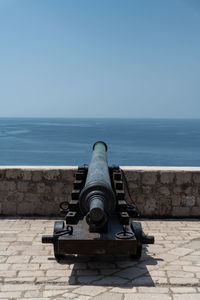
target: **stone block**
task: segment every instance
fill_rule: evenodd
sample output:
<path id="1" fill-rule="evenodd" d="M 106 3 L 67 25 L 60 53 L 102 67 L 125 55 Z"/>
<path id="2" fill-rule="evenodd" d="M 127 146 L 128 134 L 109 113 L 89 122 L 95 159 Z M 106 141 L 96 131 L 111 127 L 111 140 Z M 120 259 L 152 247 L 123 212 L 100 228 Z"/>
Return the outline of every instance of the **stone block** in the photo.
<path id="1" fill-rule="evenodd" d="M 191 177 L 192 173 L 190 172 L 177 172 L 176 175 L 176 181 L 178 185 L 189 183 L 193 182 L 192 181 L 192 175 Z"/>
<path id="2" fill-rule="evenodd" d="M 29 189 L 29 183 L 27 182 L 26 182 L 21 181 L 17 182 L 17 190 L 20 192 L 27 192 Z"/>
<path id="3" fill-rule="evenodd" d="M 141 178 L 141 172 L 135 171 L 131 171 L 127 170 L 129 171 L 124 171 L 125 175 L 127 178 L 128 182 L 135 182 L 139 180 L 140 182 Z"/>
<path id="4" fill-rule="evenodd" d="M 125 296 L 124 300 L 152 300 L 170 300 L 172 299 L 170 295 L 164 294 L 154 294 L 148 293 L 150 294 L 137 294 L 133 296 L 134 295 L 129 294 L 125 294 Z"/>
<path id="5" fill-rule="evenodd" d="M 9 179 L 17 179 L 21 178 L 22 170 L 20 169 L 10 169 L 6 170 L 6 178 Z"/>
<path id="6" fill-rule="evenodd" d="M 194 200 L 196 200 L 194 196 L 182 196 L 181 198 L 180 205 L 183 207 L 190 207 L 194 206 L 196 201 Z"/>
<path id="7" fill-rule="evenodd" d="M 185 190 L 184 188 L 184 193 L 187 195 L 192 195 L 193 194 L 193 190 L 191 186 L 189 188 L 188 186 Z"/>
<path id="8" fill-rule="evenodd" d="M 34 182 L 38 182 L 42 180 L 42 171 L 36 171 L 34 170 L 32 174 L 32 181 Z"/>
<path id="9" fill-rule="evenodd" d="M 142 216 L 145 216 L 146 215 L 145 204 L 145 203 L 136 203 L 137 207 L 137 208 Z M 146 198 L 145 201 L 146 202 Z"/>
<path id="10" fill-rule="evenodd" d="M 61 182 L 55 182 L 52 186 L 53 193 L 58 194 L 62 194 L 64 190 L 64 184 Z"/>
<path id="11" fill-rule="evenodd" d="M 198 206 L 194 206 L 193 208 L 192 206 L 191 212 L 191 216 L 193 216 L 200 217 L 200 207 Z"/>
<path id="12" fill-rule="evenodd" d="M 18 192 L 9 192 L 7 195 L 7 200 L 9 201 L 18 202 L 23 201 L 24 197 L 24 193 Z"/>
<path id="13" fill-rule="evenodd" d="M 39 194 L 45 193 L 47 194 L 52 192 L 52 189 L 51 184 L 41 182 L 36 184 L 36 188 L 35 191 Z"/>
<path id="14" fill-rule="evenodd" d="M 181 198 L 180 196 L 172 196 L 172 206 L 176 206 L 176 207 L 180 206 Z"/>
<path id="15" fill-rule="evenodd" d="M 32 171 L 24 170 L 22 172 L 22 179 L 26 181 L 31 181 L 32 175 Z"/>
<path id="16" fill-rule="evenodd" d="M 36 184 L 36 192 L 40 194 L 45 192 L 46 187 L 45 183 L 41 182 L 40 182 Z"/>
<path id="17" fill-rule="evenodd" d="M 164 197 L 160 199 L 159 202 L 159 215 L 162 216 L 167 216 L 171 215 L 172 207 L 172 201 L 170 197 Z"/>
<path id="18" fill-rule="evenodd" d="M 8 193 L 9 192 L 4 191 L 0 191 L 0 202 L 2 202 L 7 201 Z"/>
<path id="19" fill-rule="evenodd" d="M 17 205 L 16 201 L 4 201 L 2 204 L 2 213 L 5 215 L 16 215 L 17 211 Z"/>
<path id="20" fill-rule="evenodd" d="M 198 284 L 198 279 L 196 278 L 189 277 L 187 278 L 177 277 L 173 277 L 169 279 L 170 283 L 174 285 L 181 285 L 185 286 L 196 285 Z M 187 299 L 189 299 L 188 297 Z"/>
<path id="21" fill-rule="evenodd" d="M 193 182 L 197 184 L 199 184 L 200 182 L 200 172 L 196 172 L 198 173 L 193 173 Z"/>
<path id="22" fill-rule="evenodd" d="M 196 200 L 197 206 L 200 206 L 200 195 L 196 197 Z"/>
<path id="23" fill-rule="evenodd" d="M 143 172 L 142 177 L 142 183 L 148 185 L 154 185 L 157 181 L 157 172 Z"/>
<path id="24" fill-rule="evenodd" d="M 138 185 L 135 183 L 131 181 L 128 181 L 128 186 L 130 190 L 134 192 L 137 188 L 138 190 Z M 125 183 L 124 187 L 126 190 L 127 187 Z"/>
<path id="25" fill-rule="evenodd" d="M 2 298 L 2 300 L 14 299 L 21 298 L 21 296 L 22 292 L 20 291 L 9 291 L 7 292 L 1 292 L 0 294 L 0 298 Z"/>
<path id="26" fill-rule="evenodd" d="M 172 292 L 175 294 L 184 294 L 195 293 L 196 291 L 194 287 L 186 287 L 182 286 L 180 287 L 171 287 Z M 184 300 L 184 297 L 187 299 L 187 300 L 189 299 L 184 296 L 186 296 L 188 295 L 184 295 L 182 298 L 182 300 Z"/>
<path id="27" fill-rule="evenodd" d="M 145 196 L 141 194 L 138 194 L 136 198 L 136 201 L 135 201 L 138 205 L 139 203 L 144 205 L 145 201 Z"/>
<path id="28" fill-rule="evenodd" d="M 16 189 L 16 183 L 13 181 L 0 181 L 0 191 L 15 191 Z"/>
<path id="29" fill-rule="evenodd" d="M 30 202 L 35 202 L 33 201 L 38 202 L 39 196 L 38 194 L 32 193 L 26 193 L 24 197 L 25 201 Z"/>
<path id="30" fill-rule="evenodd" d="M 35 214 L 35 208 L 38 204 L 39 206 L 39 202 L 37 205 L 37 202 L 20 202 L 22 203 L 18 203 L 17 208 L 17 214 L 20 215 L 31 215 Z"/>
<path id="31" fill-rule="evenodd" d="M 113 293 L 109 291 L 110 292 L 102 293 L 102 294 L 95 297 L 94 299 L 97 300 L 109 300 L 107 299 L 112 300 L 122 300 L 123 298 L 122 294 L 118 293 Z"/>
<path id="32" fill-rule="evenodd" d="M 151 190 L 151 186 L 147 185 L 148 186 L 144 185 L 146 186 L 142 186 L 142 192 L 145 194 L 150 194 L 152 189 Z"/>
<path id="33" fill-rule="evenodd" d="M 54 200 L 54 196 L 51 192 L 51 194 L 47 194 L 41 195 L 41 201 L 45 203 L 46 202 L 53 202 Z"/>
<path id="34" fill-rule="evenodd" d="M 62 180 L 71 182 L 74 181 L 75 177 L 75 174 L 77 170 L 59 170 L 60 174 Z"/>
<path id="35" fill-rule="evenodd" d="M 173 207 L 172 210 L 172 216 L 185 217 L 190 216 L 190 208 L 188 207 Z"/>
<path id="36" fill-rule="evenodd" d="M 44 179 L 49 180 L 58 180 L 59 178 L 60 172 L 57 170 L 44 170 L 43 175 Z"/>
<path id="37" fill-rule="evenodd" d="M 162 186 L 164 187 L 160 187 L 158 190 L 158 192 L 162 195 L 169 196 L 170 195 L 170 191 L 168 187 Z"/>
<path id="38" fill-rule="evenodd" d="M 6 173 L 5 169 L 0 169 L 0 178 L 1 180 L 5 178 L 5 173 Z"/>
<path id="39" fill-rule="evenodd" d="M 149 198 L 145 200 L 147 201 L 146 202 L 144 206 L 144 214 L 147 216 L 158 215 L 159 208 L 158 203 L 158 201 L 154 198 Z"/>
<path id="40" fill-rule="evenodd" d="M 160 178 L 160 182 L 164 184 L 168 184 L 173 183 L 175 176 L 174 172 L 167 172 L 161 171 Z"/>
<path id="41" fill-rule="evenodd" d="M 180 188 L 182 187 L 177 187 L 177 186 L 173 188 L 173 190 L 174 194 L 178 195 L 183 193 L 183 189 Z"/>

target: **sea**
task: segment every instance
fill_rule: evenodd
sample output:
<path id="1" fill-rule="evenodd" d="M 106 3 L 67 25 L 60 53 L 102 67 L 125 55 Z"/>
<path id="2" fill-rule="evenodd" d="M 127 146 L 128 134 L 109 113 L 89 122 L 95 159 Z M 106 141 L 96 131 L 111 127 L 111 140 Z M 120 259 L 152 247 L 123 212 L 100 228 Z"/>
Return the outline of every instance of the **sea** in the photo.
<path id="1" fill-rule="evenodd" d="M 99 140 L 106 142 L 108 146 L 107 158 L 109 164 L 132 166 L 200 166 L 200 119 L 121 119 L 109 118 L 105 119 L 67 118 L 0 118 L 0 165 L 5 166 L 15 165 L 41 166 L 67 166 L 89 164 L 91 157 L 93 144 Z"/>

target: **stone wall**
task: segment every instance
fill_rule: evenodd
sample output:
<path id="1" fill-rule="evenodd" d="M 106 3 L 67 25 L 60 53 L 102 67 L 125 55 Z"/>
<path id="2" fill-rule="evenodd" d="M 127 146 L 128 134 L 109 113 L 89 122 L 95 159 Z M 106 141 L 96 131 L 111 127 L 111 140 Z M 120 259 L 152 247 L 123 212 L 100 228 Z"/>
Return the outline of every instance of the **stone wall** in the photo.
<path id="1" fill-rule="evenodd" d="M 143 216 L 161 216 L 165 217 L 176 216 L 192 216 L 196 217 L 200 216 L 200 167 L 122 167 L 128 184 L 129 194 L 125 183 L 126 198 L 130 202 L 134 202 Z M 70 194 L 72 189 L 72 185 L 77 167 L 0 167 L 0 209 L 1 215 L 59 215 L 59 202 L 66 200 L 70 200 Z"/>

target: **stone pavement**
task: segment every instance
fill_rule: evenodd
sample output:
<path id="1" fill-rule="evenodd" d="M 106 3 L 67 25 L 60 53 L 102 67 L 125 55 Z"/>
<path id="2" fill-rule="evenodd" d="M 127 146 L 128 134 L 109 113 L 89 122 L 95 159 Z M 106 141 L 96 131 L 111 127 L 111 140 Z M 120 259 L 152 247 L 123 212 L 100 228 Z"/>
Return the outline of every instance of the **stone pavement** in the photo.
<path id="1" fill-rule="evenodd" d="M 41 234 L 52 234 L 54 219 L 24 218 L 0 218 L 0 299 L 32 299 L 39 300 L 58 299 L 77 299 L 84 300 L 91 299 L 102 300 L 106 299 L 113 300 L 141 300 L 171 300 L 200 299 L 200 220 L 142 220 L 144 232 L 155 236 L 155 244 L 144 248 L 143 256 L 139 261 L 135 261 L 126 256 L 120 257 L 69 256 L 66 260 L 59 263 L 54 260 L 52 245 L 48 244 L 41 244 Z"/>

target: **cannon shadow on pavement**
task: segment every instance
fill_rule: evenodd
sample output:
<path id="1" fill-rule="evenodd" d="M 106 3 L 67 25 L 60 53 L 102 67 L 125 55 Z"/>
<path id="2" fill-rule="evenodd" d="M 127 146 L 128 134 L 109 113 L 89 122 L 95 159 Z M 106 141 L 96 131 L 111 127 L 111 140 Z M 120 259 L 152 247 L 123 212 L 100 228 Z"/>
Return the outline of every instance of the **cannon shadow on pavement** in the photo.
<path id="1" fill-rule="evenodd" d="M 71 273 L 69 277 L 66 277 L 66 283 L 70 285 L 86 285 L 118 287 L 126 287 L 145 286 L 149 286 L 153 287 L 155 284 L 149 272 L 149 269 L 153 269 L 153 266 L 157 265 L 158 261 L 162 261 L 162 259 L 154 258 L 154 254 L 148 252 L 148 245 L 143 245 L 143 250 L 141 258 L 137 260 L 125 255 L 121 256 L 89 255 L 68 255 L 64 258 L 58 261 L 59 264 L 71 266 Z"/>

